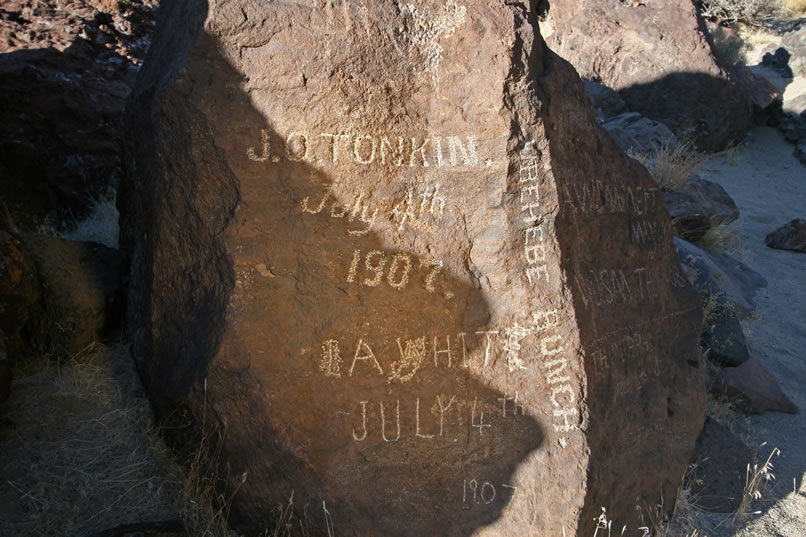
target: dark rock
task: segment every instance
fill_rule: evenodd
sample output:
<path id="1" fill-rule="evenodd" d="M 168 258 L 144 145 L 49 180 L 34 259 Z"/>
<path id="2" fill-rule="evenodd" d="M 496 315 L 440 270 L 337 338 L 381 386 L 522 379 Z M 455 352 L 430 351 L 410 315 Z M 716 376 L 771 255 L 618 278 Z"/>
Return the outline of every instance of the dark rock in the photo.
<path id="1" fill-rule="evenodd" d="M 30 256 L 14 237 L 8 233 L 0 230 L 0 401 L 7 399 L 10 389 L 13 357 L 23 348 L 23 330 L 35 310 L 38 299 L 38 280 L 35 265 Z"/>
<path id="2" fill-rule="evenodd" d="M 749 413 L 763 413 L 769 411 L 774 411 L 788 413 L 796 413 L 799 409 L 786 395 L 781 389 L 777 381 L 756 358 L 752 358 L 737 367 L 725 368 L 720 371 L 712 388 L 712 392 L 719 397 L 725 398 L 732 402 L 737 408 Z"/>
<path id="3" fill-rule="evenodd" d="M 762 65 L 772 68 L 779 72 L 780 75 L 786 78 L 793 78 L 793 72 L 789 65 L 789 60 L 791 56 L 785 47 L 780 47 L 773 53 L 765 53 L 762 59 Z"/>
<path id="4" fill-rule="evenodd" d="M 672 223 L 676 236 L 688 241 L 695 242 L 701 240 L 710 229 L 717 226 L 727 224 L 737 219 L 739 215 L 739 211 L 735 203 L 722 186 L 710 181 L 692 175 L 681 184 L 676 186 L 674 191 L 664 192 L 664 201 L 672 219 Z"/>
<path id="5" fill-rule="evenodd" d="M 678 143 L 677 139 L 670 129 L 663 124 L 649 119 L 635 112 L 627 112 L 613 117 L 605 121 L 601 126 L 608 131 L 625 151 L 631 150 L 638 153 L 649 154 L 662 146 L 675 147 Z M 627 134 L 629 138 L 625 137 L 622 132 Z"/>
<path id="6" fill-rule="evenodd" d="M 590 98 L 597 113 L 597 117 L 601 120 L 605 120 L 624 113 L 628 112 L 626 105 L 619 95 L 616 91 L 600 83 L 588 80 L 583 80 L 584 85 L 587 93 Z"/>
<path id="7" fill-rule="evenodd" d="M 21 231 L 35 231 L 46 216 L 56 223 L 85 217 L 94 203 L 116 179 L 120 170 L 120 120 L 125 102 L 140 63 L 146 52 L 151 23 L 147 20 L 155 8 L 156 0 L 132 0 L 121 4 L 123 10 L 102 18 L 98 9 L 81 0 L 65 0 L 57 3 L 34 0 L 5 0 L 0 11 L 0 191 L 9 211 Z"/>
<path id="8" fill-rule="evenodd" d="M 736 313 L 743 317 L 749 315 L 755 307 L 754 298 L 757 290 L 767 286 L 767 282 L 765 278 L 740 261 L 727 254 L 712 252 L 694 245 L 682 239 L 675 237 L 674 241 L 677 249 L 681 264 L 689 280 L 699 291 L 702 296 L 724 296 Z"/>
<path id="9" fill-rule="evenodd" d="M 753 461 L 753 452 L 732 432 L 711 418 L 707 418 L 702 432 L 697 441 L 692 463 L 696 466 L 690 493 L 696 497 L 696 506 L 706 511 L 721 513 L 731 513 L 737 510 L 743 497 L 747 468 Z"/>
<path id="10" fill-rule="evenodd" d="M 798 218 L 791 221 L 774 231 L 768 234 L 765 238 L 765 243 L 768 247 L 772 248 L 789 250 L 801 252 L 806 252 L 806 220 Z"/>
<path id="11" fill-rule="evenodd" d="M 700 339 L 701 347 L 708 358 L 723 366 L 735 367 L 747 361 L 750 357 L 742 327 L 736 314 L 724 298 L 719 297 L 706 301 L 703 328 Z"/>
<path id="12" fill-rule="evenodd" d="M 675 236 L 679 237 L 685 240 L 695 242 L 701 240 L 712 227 L 710 219 L 703 206 L 689 193 L 672 190 L 663 193 L 664 201 L 671 218 Z"/>
<path id="13" fill-rule="evenodd" d="M 681 139 L 692 139 L 699 149 L 710 151 L 723 149 L 740 140 L 751 126 L 754 113 L 753 104 L 744 87 L 737 79 L 733 68 L 715 56 L 708 36 L 694 2 L 690 0 L 659 0 L 635 7 L 617 0 L 552 0 L 550 13 L 555 31 L 547 40 L 550 47 L 573 64 L 583 77 L 599 81 L 617 90 L 629 109 L 666 125 Z"/>
<path id="14" fill-rule="evenodd" d="M 677 189 L 690 195 L 708 216 L 711 227 L 728 224 L 736 220 L 740 214 L 734 200 L 721 185 L 701 178 L 695 175 L 690 175 Z"/>
<path id="15" fill-rule="evenodd" d="M 327 535 L 330 526 L 343 535 L 466 536 L 482 530 L 503 535 L 591 535 L 602 504 L 632 528 L 640 525 L 635 499 L 669 507 L 704 420 L 704 365 L 697 342 L 701 324 L 696 294 L 681 272 L 661 195 L 644 167 L 628 158 L 598 126 L 581 80 L 567 63 L 544 47 L 533 14 L 521 4 L 428 1 L 399 5 L 389 2 L 345 3 L 338 9 L 290 3 L 241 0 L 208 10 L 204 2 L 178 1 L 162 4 L 157 35 L 126 112 L 127 176 L 121 192 L 122 242 L 132 260 L 128 323 L 144 384 L 161 417 L 180 409 L 221 432 L 220 461 L 230 469 L 224 492 L 239 530 L 253 535 L 270 526 L 279 504 L 308 522 L 309 535 Z"/>
<path id="16" fill-rule="evenodd" d="M 32 320 L 40 334 L 37 343 L 41 350 L 59 357 L 76 355 L 87 348 L 92 342 L 101 340 L 107 328 L 114 327 L 122 306 L 121 291 L 122 263 L 117 251 L 96 243 L 70 241 L 49 236 L 32 234 L 25 237 L 24 244 L 36 262 L 41 285 L 42 311 Z"/>

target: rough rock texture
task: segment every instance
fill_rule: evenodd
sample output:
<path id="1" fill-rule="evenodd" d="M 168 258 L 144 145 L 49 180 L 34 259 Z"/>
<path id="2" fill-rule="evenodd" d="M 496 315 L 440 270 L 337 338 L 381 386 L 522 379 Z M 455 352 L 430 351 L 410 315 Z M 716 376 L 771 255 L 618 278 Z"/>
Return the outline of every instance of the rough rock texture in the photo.
<path id="1" fill-rule="evenodd" d="M 18 228 L 24 231 L 35 231 L 47 216 L 54 222 L 81 218 L 115 181 L 120 169 L 120 121 L 125 102 L 148 44 L 156 0 L 133 0 L 125 2 L 94 2 L 110 11 L 104 12 L 81 0 L 4 0 L 0 9 L 0 193 Z"/>
<path id="2" fill-rule="evenodd" d="M 606 119 L 601 126 L 611 134 L 624 151 L 631 150 L 638 153 L 651 154 L 664 145 L 671 148 L 677 147 L 678 140 L 667 126 L 659 122 L 651 120 L 635 112 L 626 112 Z"/>
<path id="3" fill-rule="evenodd" d="M 733 513 L 740 505 L 744 491 L 747 466 L 753 463 L 753 452 L 734 434 L 711 418 L 707 418 L 700 436 L 697 441 L 692 463 L 696 465 L 694 477 L 691 488 L 691 493 L 696 499 L 696 507 L 708 511 L 722 513 Z"/>
<path id="4" fill-rule="evenodd" d="M 712 51 L 704 26 L 692 0 L 660 0 L 630 4 L 617 0 L 552 0 L 550 12 L 555 30 L 548 40 L 548 45 L 560 55 L 570 61 L 583 77 L 599 81 L 617 90 L 630 109 L 668 125 L 680 139 L 693 139 L 699 148 L 705 150 L 719 150 L 740 139 L 751 125 L 754 109 L 748 90 L 757 82 L 751 73 L 739 73 L 744 82 L 738 80 L 733 71 L 744 68 L 740 65 L 734 68 L 721 64 Z"/>
<path id="5" fill-rule="evenodd" d="M 4 231 L 0 231 L 0 402 L 8 397 L 11 380 L 11 363 L 16 353 L 22 347 L 21 334 L 38 300 L 39 295 L 38 280 L 34 263 L 30 256 L 12 235 Z"/>
<path id="6" fill-rule="evenodd" d="M 706 307 L 704 326 L 700 338 L 701 347 L 705 355 L 710 359 L 723 366 L 735 367 L 747 361 L 750 357 L 742 327 L 737 315 L 724 297 L 713 299 L 710 306 Z"/>
<path id="7" fill-rule="evenodd" d="M 766 287 L 768 283 L 765 278 L 742 262 L 727 254 L 715 252 L 696 246 L 682 239 L 676 237 L 674 240 L 683 269 L 689 280 L 698 290 L 701 296 L 707 299 L 712 296 L 723 297 L 730 303 L 734 311 L 741 316 L 747 316 L 752 312 L 755 306 L 754 297 L 759 288 Z"/>
<path id="8" fill-rule="evenodd" d="M 802 219 L 794 219 L 785 225 L 770 233 L 765 237 L 765 244 L 771 248 L 790 250 L 801 252 L 806 252 L 806 220 Z"/>
<path id="9" fill-rule="evenodd" d="M 739 211 L 734 201 L 721 185 L 700 178 L 693 174 L 672 191 L 664 192 L 664 201 L 671 217 L 675 235 L 687 241 L 698 241 L 713 227 L 730 223 L 738 218 Z"/>
<path id="10" fill-rule="evenodd" d="M 720 371 L 712 388 L 712 392 L 718 396 L 726 398 L 732 402 L 736 407 L 749 413 L 760 413 L 771 411 L 790 413 L 796 413 L 798 408 L 781 389 L 777 381 L 756 358 L 752 358 L 736 368 L 726 368 Z"/>
<path id="11" fill-rule="evenodd" d="M 806 25 L 802 25 L 797 29 L 786 33 L 782 40 L 782 45 L 791 56 L 789 59 L 788 64 L 794 76 L 806 77 Z"/>
<path id="12" fill-rule="evenodd" d="M 704 364 L 697 348 L 700 320 L 696 295 L 680 270 L 661 196 L 645 169 L 624 155 L 597 124 L 582 83 L 570 65 L 546 49 L 525 4 L 428 2 L 306 5 L 239 0 L 207 4 L 189 0 L 163 4 L 157 34 L 130 101 L 122 241 L 132 257 L 129 327 L 146 388 L 162 417 L 177 409 L 219 430 L 236 525 L 251 536 L 272 527 L 278 506 L 288 506 L 307 525 L 292 532 L 309 535 L 415 536 L 592 535 L 600 509 L 633 528 L 641 526 L 635 499 L 669 508 L 704 419 Z"/>
<path id="13" fill-rule="evenodd" d="M 37 309 L 31 320 L 37 332 L 36 344 L 40 349 L 56 357 L 68 357 L 76 355 L 104 336 L 105 329 L 119 319 L 122 305 L 121 291 L 122 266 L 118 251 L 96 243 L 71 241 L 50 236 L 31 234 L 24 237 L 24 243 L 36 264 L 41 287 L 41 307 Z"/>

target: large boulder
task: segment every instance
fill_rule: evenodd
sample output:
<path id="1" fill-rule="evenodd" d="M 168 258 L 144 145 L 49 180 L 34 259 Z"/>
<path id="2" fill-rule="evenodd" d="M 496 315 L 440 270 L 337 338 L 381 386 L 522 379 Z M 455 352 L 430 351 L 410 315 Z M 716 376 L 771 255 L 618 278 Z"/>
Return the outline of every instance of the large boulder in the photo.
<path id="1" fill-rule="evenodd" d="M 554 32 L 548 39 L 549 46 L 563 57 L 569 60 L 583 77 L 601 82 L 617 90 L 629 109 L 668 125 L 680 139 L 692 139 L 701 150 L 719 150 L 739 140 L 752 124 L 755 102 L 763 102 L 755 94 L 758 81 L 740 65 L 726 66 L 714 53 L 705 27 L 692 0 L 656 0 L 652 2 L 624 2 L 620 0 L 552 0 L 550 11 Z"/>
<path id="2" fill-rule="evenodd" d="M 235 525 L 251 536 L 273 527 L 280 505 L 293 534 L 383 536 L 464 535 L 592 535 L 601 506 L 631 528 L 641 525 L 635 502 L 669 509 L 704 419 L 704 366 L 697 344 L 701 321 L 696 294 L 680 271 L 662 198 L 645 169 L 622 153 L 597 123 L 579 76 L 543 44 L 529 3 L 382 2 L 311 5 L 244 0 L 211 5 L 187 0 L 163 4 L 157 34 L 127 109 L 127 179 L 121 192 L 123 241 L 132 263 L 128 324 L 142 377 L 159 415 L 188 417 L 217 431 Z"/>

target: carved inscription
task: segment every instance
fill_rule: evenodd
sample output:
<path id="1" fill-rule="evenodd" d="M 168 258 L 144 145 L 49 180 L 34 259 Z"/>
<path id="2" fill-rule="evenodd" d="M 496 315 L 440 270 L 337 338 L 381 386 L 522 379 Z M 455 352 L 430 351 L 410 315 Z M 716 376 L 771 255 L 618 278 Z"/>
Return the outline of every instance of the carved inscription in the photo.
<path id="1" fill-rule="evenodd" d="M 618 184 L 611 184 L 601 180 L 596 180 L 578 184 L 563 184 L 564 203 L 575 214 L 631 214 L 640 216 L 650 214 L 655 206 L 661 202 L 659 188 L 655 187 L 648 188 Z"/>
<path id="2" fill-rule="evenodd" d="M 508 363 L 510 370 L 523 367 L 523 360 L 512 352 L 520 350 L 519 340 L 531 333 L 537 338 L 538 359 L 549 390 L 548 395 L 552 410 L 552 426 L 557 433 L 567 433 L 579 428 L 578 399 L 567 370 L 569 357 L 563 344 L 563 338 L 557 331 L 559 324 L 559 310 L 552 310 L 531 312 L 532 328 L 514 327 L 508 331 Z M 519 154 L 518 185 L 521 214 L 526 227 L 523 238 L 523 257 L 526 280 L 530 286 L 549 283 L 549 274 L 547 257 L 548 237 L 546 230 L 546 222 L 550 217 L 546 214 L 541 205 L 539 164 L 540 160 L 534 141 L 527 141 Z M 559 442 L 562 448 L 566 447 L 567 439 L 560 435 Z"/>
<path id="3" fill-rule="evenodd" d="M 499 484 L 497 488 L 492 482 L 478 479 L 464 479 L 462 490 L 462 505 L 464 509 L 471 509 L 475 506 L 480 504 L 489 505 L 495 503 L 501 503 L 508 507 L 512 504 L 516 496 L 518 487 L 511 484 Z"/>
<path id="4" fill-rule="evenodd" d="M 367 193 L 363 192 L 355 193 L 347 204 L 340 203 L 334 193 L 332 184 L 323 184 L 323 193 L 313 197 L 308 196 L 303 199 L 300 206 L 301 212 L 314 215 L 324 214 L 336 219 L 342 219 L 348 223 L 347 230 L 348 234 L 358 236 L 367 234 L 376 224 L 379 211 L 399 231 L 409 228 L 420 230 L 437 227 L 445 213 L 447 200 L 440 189 L 440 184 L 416 183 L 409 186 L 402 198 L 377 205 L 370 205 Z"/>
<path id="5" fill-rule="evenodd" d="M 472 399 L 460 397 L 456 394 L 441 394 L 431 398 L 414 397 L 390 400 L 360 400 L 350 412 L 354 419 L 351 429 L 351 435 L 354 442 L 363 442 L 369 439 L 381 440 L 385 443 L 397 443 L 403 438 L 442 441 L 449 445 L 466 436 L 468 431 L 481 437 L 492 434 L 500 423 L 492 420 L 492 415 L 496 414 L 495 405 L 492 401 L 481 401 L 476 396 Z M 518 415 L 514 412 L 506 413 L 502 412 L 500 417 L 513 418 Z"/>
<path id="6" fill-rule="evenodd" d="M 311 133 L 296 131 L 289 133 L 284 140 L 273 140 L 267 130 L 261 130 L 259 143 L 246 149 L 246 156 L 254 162 L 278 163 L 284 161 L 308 162 L 317 165 L 354 164 L 362 166 L 412 167 L 475 167 L 480 165 L 475 136 L 437 135 L 403 136 L 390 134 L 344 133 Z M 484 165 L 491 166 L 491 161 L 485 161 Z"/>
<path id="7" fill-rule="evenodd" d="M 420 280 L 427 291 L 432 292 L 436 291 L 435 282 L 443 266 L 443 262 L 439 260 L 414 262 L 409 254 L 401 253 L 390 254 L 381 250 L 374 250 L 364 253 L 357 248 L 353 253 L 346 279 L 347 283 L 358 283 L 364 286 L 376 287 L 384 283 L 393 288 L 399 290 L 405 288 L 409 282 L 409 276 L 413 268 L 421 276 Z"/>

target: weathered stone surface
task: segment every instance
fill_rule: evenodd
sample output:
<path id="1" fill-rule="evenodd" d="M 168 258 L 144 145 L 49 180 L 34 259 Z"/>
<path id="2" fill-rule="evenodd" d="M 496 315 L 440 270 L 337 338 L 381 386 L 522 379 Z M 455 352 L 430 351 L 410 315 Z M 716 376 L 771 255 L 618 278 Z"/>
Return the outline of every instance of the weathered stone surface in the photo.
<path id="1" fill-rule="evenodd" d="M 603 84 L 588 80 L 583 80 L 586 91 L 591 100 L 596 111 L 597 119 L 602 121 L 620 114 L 628 112 L 626 105 L 616 91 L 608 87 Z"/>
<path id="2" fill-rule="evenodd" d="M 548 39 L 549 46 L 563 57 L 569 60 L 583 77 L 599 81 L 617 90 L 629 109 L 666 124 L 682 139 L 693 139 L 699 148 L 706 150 L 722 149 L 741 138 L 751 125 L 754 109 L 751 101 L 729 66 L 723 65 L 713 52 L 706 31 L 692 0 L 660 0 L 632 5 L 616 0 L 552 0 L 550 12 L 555 31 Z"/>
<path id="3" fill-rule="evenodd" d="M 735 367 L 747 361 L 750 357 L 742 327 L 738 317 L 725 298 L 714 299 L 706 308 L 704 324 L 700 339 L 701 347 L 708 358 L 723 366 Z"/>
<path id="4" fill-rule="evenodd" d="M 794 219 L 785 225 L 770 233 L 765 237 L 765 243 L 768 247 L 772 248 L 789 250 L 801 252 L 806 252 L 806 220 L 802 219 Z"/>
<path id="5" fill-rule="evenodd" d="M 629 150 L 645 154 L 651 154 L 659 148 L 665 146 L 672 148 L 678 145 L 678 140 L 669 128 L 660 122 L 649 119 L 636 112 L 627 112 L 608 119 L 601 126 L 611 134 L 625 151 Z M 630 136 L 630 141 L 627 145 L 622 140 L 626 138 L 620 133 L 623 132 Z"/>
<path id="6" fill-rule="evenodd" d="M 725 368 L 720 371 L 712 388 L 712 392 L 718 396 L 726 398 L 734 403 L 736 407 L 749 413 L 763 413 L 769 411 L 774 411 L 788 413 L 796 413 L 798 408 L 781 389 L 775 377 L 769 373 L 757 358 L 752 358 L 739 366 L 732 368 Z"/>
<path id="7" fill-rule="evenodd" d="M 568 64 L 545 48 L 527 4 L 430 2 L 401 6 L 391 2 L 306 6 L 300 3 L 219 2 L 177 1 L 162 5 L 160 27 L 127 111 L 127 180 L 122 191 L 123 243 L 132 257 L 129 323 L 145 386 L 162 416 L 180 407 L 220 431 L 237 526 L 251 535 L 271 526 L 278 506 L 287 504 L 312 535 L 326 535 L 331 524 L 338 535 L 385 536 L 547 535 L 590 536 L 601 505 L 630 528 L 640 526 L 636 497 L 654 506 L 662 494 L 668 510 L 704 419 L 704 368 L 697 344 L 700 322 L 696 296 L 681 272 L 661 196 L 645 169 L 624 155 L 597 125 L 581 81 Z"/>
<path id="8" fill-rule="evenodd" d="M 701 205 L 688 193 L 672 190 L 663 193 L 664 202 L 670 215 L 675 236 L 685 240 L 694 242 L 702 239 L 711 227 L 711 221 L 703 206 Z"/>
<path id="9" fill-rule="evenodd" d="M 670 192 L 664 192 L 664 201 L 672 219 L 672 223 L 676 236 L 688 241 L 698 241 L 713 227 L 730 223 L 738 218 L 739 211 L 734 201 L 721 185 L 692 175 Z"/>
<path id="10" fill-rule="evenodd" d="M 741 316 L 747 316 L 752 312 L 755 306 L 754 297 L 759 288 L 766 287 L 768 283 L 764 277 L 740 261 L 727 254 L 709 251 L 676 237 L 674 241 L 679 254 L 680 262 L 689 280 L 704 297 L 723 297 L 730 302 L 734 311 Z"/>
<path id="11" fill-rule="evenodd" d="M 92 342 L 102 339 L 106 328 L 119 317 L 122 305 L 121 292 L 122 264 L 117 251 L 96 243 L 71 241 L 55 237 L 31 234 L 24 237 L 24 243 L 36 264 L 41 287 L 42 306 L 32 320 L 38 333 L 36 344 L 43 350 L 57 357 L 67 357 L 75 355 L 86 349 Z"/>
<path id="12" fill-rule="evenodd" d="M 692 463 L 696 464 L 695 479 L 691 487 L 691 493 L 696 499 L 696 507 L 708 511 L 722 513 L 734 513 L 741 503 L 745 487 L 747 466 L 753 463 L 753 453 L 735 434 L 711 418 L 707 418 L 700 436 L 697 441 Z"/>
<path id="13" fill-rule="evenodd" d="M 786 33 L 782 40 L 782 45 L 790 55 L 788 65 L 795 76 L 806 77 L 806 25 L 802 25 L 797 29 Z"/>

